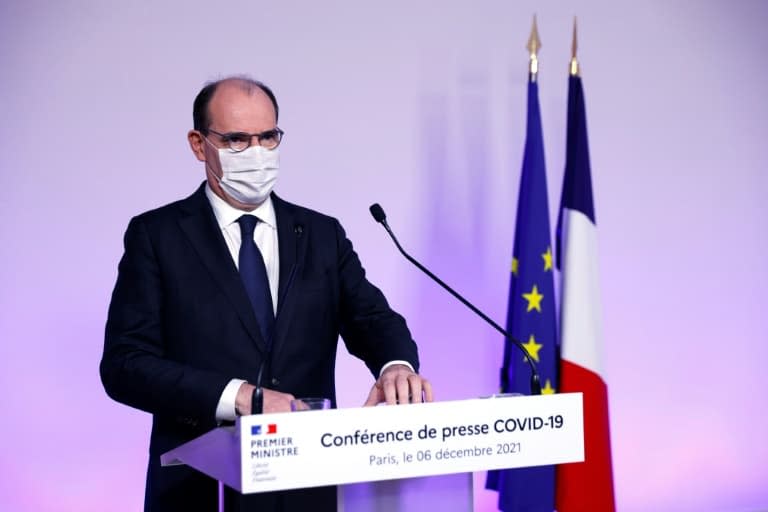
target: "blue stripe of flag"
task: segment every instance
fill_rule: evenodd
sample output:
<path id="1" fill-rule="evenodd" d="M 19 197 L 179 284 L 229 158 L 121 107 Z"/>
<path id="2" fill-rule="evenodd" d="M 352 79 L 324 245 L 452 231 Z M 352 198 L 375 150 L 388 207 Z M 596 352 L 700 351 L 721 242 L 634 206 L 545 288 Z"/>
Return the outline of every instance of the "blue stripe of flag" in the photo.
<path id="1" fill-rule="evenodd" d="M 562 231 L 562 212 L 564 208 L 580 211 L 596 225 L 596 220 L 592 188 L 584 96 L 580 77 L 571 75 L 569 81 L 566 154 L 565 172 L 556 232 L 557 267 L 560 268 L 561 235 Z"/>

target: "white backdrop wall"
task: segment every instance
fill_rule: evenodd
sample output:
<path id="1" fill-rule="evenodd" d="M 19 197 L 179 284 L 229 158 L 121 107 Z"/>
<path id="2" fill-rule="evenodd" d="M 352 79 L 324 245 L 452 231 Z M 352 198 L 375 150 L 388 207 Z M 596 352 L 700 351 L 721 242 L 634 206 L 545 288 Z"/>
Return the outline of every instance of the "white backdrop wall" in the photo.
<path id="1" fill-rule="evenodd" d="M 407 318 L 421 349 L 424 370 L 442 399 L 469 398 L 495 391 L 502 345 L 498 336 L 404 262 L 366 212 L 370 203 L 380 201 L 408 250 L 499 320 L 504 319 L 525 118 L 526 42 L 533 12 L 537 13 L 542 41 L 540 85 L 552 223 L 558 206 L 564 157 L 567 78 L 572 16 L 579 15 L 579 50 L 585 85 L 599 236 L 616 490 L 619 510 L 763 510 L 768 508 L 768 372 L 768 321 L 765 314 L 768 191 L 767 3 L 759 1 L 537 2 L 181 2 L 63 1 L 0 2 L 0 413 L 0 510 L 139 510 L 142 499 L 150 416 L 109 401 L 97 379 L 103 328 L 125 226 L 132 215 L 190 194 L 203 178 L 203 169 L 188 150 L 185 135 L 191 124 L 191 100 L 205 81 L 233 73 L 248 73 L 272 85 L 281 104 L 283 174 L 276 190 L 285 198 L 340 217 L 372 278 Z M 338 364 L 340 405 L 361 404 L 372 380 L 362 365 L 341 353 Z M 477 487 L 476 510 L 494 510 L 495 496 Z"/>

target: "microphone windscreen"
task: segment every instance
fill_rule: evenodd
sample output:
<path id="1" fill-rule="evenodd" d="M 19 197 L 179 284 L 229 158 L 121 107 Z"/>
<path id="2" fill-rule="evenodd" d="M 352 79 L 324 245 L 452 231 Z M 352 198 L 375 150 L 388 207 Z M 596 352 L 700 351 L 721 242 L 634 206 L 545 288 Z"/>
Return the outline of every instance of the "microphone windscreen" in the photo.
<path id="1" fill-rule="evenodd" d="M 374 203 L 369 209 L 372 215 L 376 222 L 381 223 L 386 220 L 386 215 L 383 209 L 378 203 Z"/>

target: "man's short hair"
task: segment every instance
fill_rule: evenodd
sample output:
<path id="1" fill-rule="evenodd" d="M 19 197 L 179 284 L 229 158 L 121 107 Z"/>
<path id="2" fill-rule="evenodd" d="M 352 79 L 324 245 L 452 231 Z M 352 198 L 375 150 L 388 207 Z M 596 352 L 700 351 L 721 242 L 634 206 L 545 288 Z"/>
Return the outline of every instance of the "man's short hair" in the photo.
<path id="1" fill-rule="evenodd" d="M 268 97 L 272 103 L 275 111 L 276 120 L 278 119 L 279 109 L 277 101 L 275 96 L 271 89 L 264 83 L 244 75 L 238 75 L 224 78 L 219 80 L 209 82 L 205 84 L 196 97 L 193 104 L 193 125 L 194 129 L 206 135 L 211 122 L 208 107 L 210 102 L 218 86 L 225 81 L 234 81 L 243 87 L 243 89 L 251 93 L 255 87 L 262 90 Z"/>

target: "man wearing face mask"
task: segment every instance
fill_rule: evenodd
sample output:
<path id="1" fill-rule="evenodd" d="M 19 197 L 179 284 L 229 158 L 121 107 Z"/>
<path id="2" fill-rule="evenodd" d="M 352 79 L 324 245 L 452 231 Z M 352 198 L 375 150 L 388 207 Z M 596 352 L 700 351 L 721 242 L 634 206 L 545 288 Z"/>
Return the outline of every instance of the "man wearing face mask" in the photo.
<path id="1" fill-rule="evenodd" d="M 263 83 L 237 76 L 205 85 L 193 104 L 194 129 L 187 135 L 194 156 L 205 165 L 206 181 L 190 197 L 132 218 L 125 235 L 125 248 L 109 310 L 100 372 L 106 391 L 115 400 L 153 414 L 145 510 L 217 510 L 217 487 L 214 481 L 185 466 L 160 467 L 160 455 L 239 415 L 289 411 L 294 396 L 325 396 L 335 405 L 334 369 L 338 337 L 342 337 L 348 351 L 363 360 L 376 378 L 364 404 L 403 403 L 432 399 L 429 383 L 418 374 L 418 352 L 402 317 L 391 310 L 381 292 L 370 283 L 338 220 L 284 201 L 271 191 L 279 175 L 279 146 L 284 132 L 278 127 L 278 104 L 272 91 Z M 336 488 L 328 487 L 240 496 L 226 489 L 226 510 L 283 511 L 330 511 L 336 509 Z"/>

